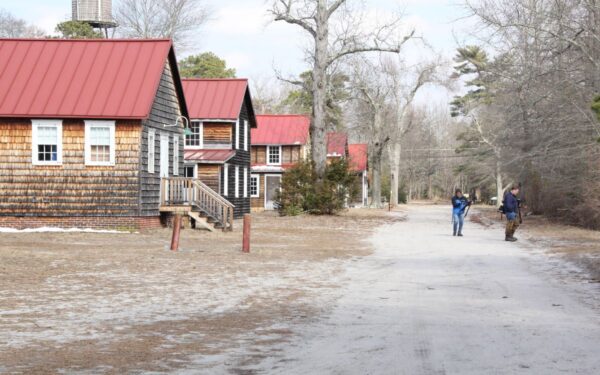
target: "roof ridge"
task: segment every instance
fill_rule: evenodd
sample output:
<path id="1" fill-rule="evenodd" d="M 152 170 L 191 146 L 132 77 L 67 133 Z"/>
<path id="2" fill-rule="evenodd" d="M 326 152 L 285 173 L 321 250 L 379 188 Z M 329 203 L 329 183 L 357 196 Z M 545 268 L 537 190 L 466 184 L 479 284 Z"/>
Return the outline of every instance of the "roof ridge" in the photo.
<path id="1" fill-rule="evenodd" d="M 32 42 L 30 41 L 49 42 L 129 42 L 133 43 L 138 42 L 172 42 L 172 40 L 168 38 L 160 38 L 152 39 L 154 38 L 137 39 L 129 38 L 131 39 L 123 38 L 110 39 L 102 38 L 87 39 L 77 38 L 72 39 L 56 38 L 0 38 L 0 42 L 5 41 L 25 41 Z"/>
<path id="2" fill-rule="evenodd" d="M 258 114 L 257 117 L 298 117 L 305 117 L 309 118 L 310 116 L 311 115 L 295 114 Z"/>
<path id="3" fill-rule="evenodd" d="M 183 80 L 181 81 L 243 81 L 247 82 L 250 80 L 247 78 L 205 78 L 189 77 L 185 77 L 181 79 Z"/>

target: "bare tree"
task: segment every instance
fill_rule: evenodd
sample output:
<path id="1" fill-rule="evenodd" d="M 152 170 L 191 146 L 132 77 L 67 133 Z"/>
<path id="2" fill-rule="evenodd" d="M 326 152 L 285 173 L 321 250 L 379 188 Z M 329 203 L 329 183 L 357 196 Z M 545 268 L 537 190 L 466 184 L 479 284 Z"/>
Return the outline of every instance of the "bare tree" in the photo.
<path id="1" fill-rule="evenodd" d="M 381 51 L 399 53 L 403 45 L 414 36 L 414 31 L 407 34 L 403 37 L 397 38 L 400 19 L 396 18 L 390 22 L 379 26 L 371 30 L 367 30 L 360 12 L 352 12 L 348 4 L 349 0 L 274 0 L 271 11 L 275 21 L 282 21 L 298 27 L 304 30 L 310 38 L 312 45 L 307 57 L 310 61 L 312 73 L 312 95 L 311 148 L 313 158 L 318 176 L 322 178 L 326 165 L 326 138 L 327 126 L 325 116 L 326 94 L 328 86 L 327 77 L 332 68 L 344 58 L 360 53 L 375 51 Z"/>
<path id="2" fill-rule="evenodd" d="M 402 137 L 410 130 L 414 123 L 410 112 L 415 98 L 419 91 L 426 85 L 432 83 L 441 83 L 441 79 L 437 74 L 442 65 L 440 61 L 436 60 L 430 62 L 420 63 L 413 67 L 409 67 L 401 61 L 395 64 L 388 59 L 383 70 L 383 74 L 387 75 L 392 85 L 393 93 L 392 91 L 393 105 L 395 108 L 395 117 L 394 122 L 396 126 L 391 129 L 390 156 L 390 163 L 391 171 L 390 175 L 391 183 L 390 205 L 398 206 L 399 200 L 398 193 L 401 162 Z"/>
<path id="3" fill-rule="evenodd" d="M 44 36 L 44 31 L 35 26 L 27 24 L 25 20 L 17 18 L 10 13 L 0 8 L 0 37 L 5 38 L 39 38 Z"/>
<path id="4" fill-rule="evenodd" d="M 274 114 L 287 112 L 282 104 L 287 96 L 288 96 L 293 86 L 271 77 L 257 75 L 251 78 L 252 84 L 252 96 L 253 104 L 256 113 L 263 114 Z"/>
<path id="5" fill-rule="evenodd" d="M 120 0 L 116 8 L 114 16 L 119 25 L 118 34 L 128 38 L 172 38 L 179 50 L 184 50 L 190 46 L 193 33 L 203 26 L 209 20 L 210 12 L 205 0 Z"/>
<path id="6" fill-rule="evenodd" d="M 598 142 L 600 138 L 600 124 L 590 109 L 593 99 L 600 91 L 600 2 L 596 0 L 467 0 L 465 6 L 479 23 L 478 36 L 497 55 L 487 73 L 493 94 L 479 110 L 474 126 L 495 128 L 497 136 L 504 133 L 499 149 L 505 176 L 510 180 L 522 182 L 530 208 L 535 212 L 549 214 L 574 223 L 600 228 L 600 186 L 598 182 L 600 153 Z M 495 123 L 487 124 L 482 115 Z"/>

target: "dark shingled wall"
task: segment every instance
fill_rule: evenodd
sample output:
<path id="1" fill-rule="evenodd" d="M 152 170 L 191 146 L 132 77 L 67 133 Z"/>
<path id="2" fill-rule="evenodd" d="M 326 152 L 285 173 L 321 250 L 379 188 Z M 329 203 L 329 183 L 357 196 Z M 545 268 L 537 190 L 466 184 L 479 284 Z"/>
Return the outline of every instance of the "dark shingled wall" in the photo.
<path id="1" fill-rule="evenodd" d="M 184 143 L 182 127 L 164 127 L 163 124 L 174 124 L 181 112 L 172 72 L 172 68 L 167 60 L 149 119 L 144 121 L 141 137 L 140 187 L 140 216 L 154 216 L 159 215 L 160 195 L 160 142 L 161 134 L 169 134 L 169 175 L 173 176 L 173 155 L 174 151 L 173 142 L 174 135 L 179 137 L 179 176 L 183 177 L 184 160 L 183 149 Z M 155 163 L 155 173 L 148 173 L 148 132 L 150 128 L 155 129 Z"/>
<path id="2" fill-rule="evenodd" d="M 225 198 L 235 205 L 234 215 L 237 219 L 241 217 L 246 213 L 250 213 L 250 194 L 249 189 L 251 169 L 250 158 L 251 143 L 250 134 L 250 122 L 248 125 L 248 151 L 244 151 L 244 120 L 249 120 L 248 108 L 249 102 L 247 94 L 240 113 L 240 144 L 240 148 L 236 150 L 236 154 L 233 158 L 229 160 L 228 187 L 228 194 Z M 235 166 L 239 166 L 239 197 L 235 199 Z M 247 187 L 248 196 L 244 198 L 243 178 L 244 168 L 248 170 L 247 181 L 248 189 Z M 235 140 L 236 135 L 234 125 L 233 134 L 233 143 L 235 149 Z M 221 175 L 221 186 L 224 186 L 224 172 Z"/>

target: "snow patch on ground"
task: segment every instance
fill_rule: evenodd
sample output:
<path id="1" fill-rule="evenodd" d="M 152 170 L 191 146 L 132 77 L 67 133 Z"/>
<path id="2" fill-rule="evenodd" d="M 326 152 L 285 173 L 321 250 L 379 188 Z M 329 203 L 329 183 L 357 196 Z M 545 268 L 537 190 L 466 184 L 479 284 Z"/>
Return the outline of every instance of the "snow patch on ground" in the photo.
<path id="1" fill-rule="evenodd" d="M 0 227 L 0 233 L 34 233 L 57 232 L 63 232 L 70 233 L 68 232 L 79 233 L 81 232 L 86 233 L 113 233 L 111 234 L 120 233 L 129 233 L 131 232 L 126 232 L 111 230 L 99 230 L 88 228 L 62 228 L 48 227 L 32 228 L 20 229 L 22 230 L 12 228 Z"/>

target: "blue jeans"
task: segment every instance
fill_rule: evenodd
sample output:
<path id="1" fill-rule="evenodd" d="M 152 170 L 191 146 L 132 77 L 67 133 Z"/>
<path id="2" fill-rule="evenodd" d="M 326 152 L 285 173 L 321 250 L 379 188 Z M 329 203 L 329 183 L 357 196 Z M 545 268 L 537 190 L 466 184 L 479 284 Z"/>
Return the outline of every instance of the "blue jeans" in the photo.
<path id="1" fill-rule="evenodd" d="M 453 232 L 456 236 L 456 234 L 461 234 L 462 232 L 464 221 L 464 213 L 453 213 Z"/>

